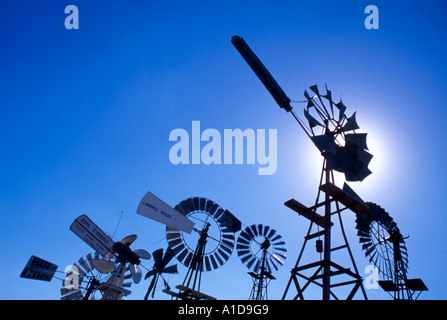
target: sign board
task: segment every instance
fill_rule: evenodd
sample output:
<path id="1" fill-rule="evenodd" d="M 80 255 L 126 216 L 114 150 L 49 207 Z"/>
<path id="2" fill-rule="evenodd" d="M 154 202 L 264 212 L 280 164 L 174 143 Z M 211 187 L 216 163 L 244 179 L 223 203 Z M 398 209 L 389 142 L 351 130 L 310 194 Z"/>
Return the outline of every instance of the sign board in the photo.
<path id="1" fill-rule="evenodd" d="M 92 248 L 97 252 L 103 256 L 111 257 L 113 254 L 112 249 L 111 249 L 114 242 L 110 236 L 109 236 L 96 225 L 86 214 L 80 216 L 74 221 L 70 227 L 70 229 Z"/>
<path id="2" fill-rule="evenodd" d="M 167 226 L 172 227 L 185 232 L 191 233 L 194 227 L 194 223 L 186 217 L 184 215 L 167 204 L 150 192 L 147 192 L 140 202 L 137 209 L 137 213 L 141 215 L 149 218 L 164 224 Z"/>
<path id="3" fill-rule="evenodd" d="M 45 281 L 51 281 L 58 267 L 58 266 L 45 260 L 44 260 L 33 255 L 31 257 L 20 275 L 21 278 L 24 278 Z"/>

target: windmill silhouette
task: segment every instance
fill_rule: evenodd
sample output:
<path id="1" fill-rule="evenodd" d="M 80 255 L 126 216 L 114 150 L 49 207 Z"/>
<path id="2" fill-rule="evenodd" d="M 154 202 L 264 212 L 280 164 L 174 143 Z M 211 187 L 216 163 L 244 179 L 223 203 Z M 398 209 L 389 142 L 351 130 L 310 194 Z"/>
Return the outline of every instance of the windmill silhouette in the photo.
<path id="1" fill-rule="evenodd" d="M 163 256 L 163 248 L 158 249 L 153 252 L 152 256 L 154 260 L 154 264 L 153 269 L 147 272 L 144 278 L 145 280 L 153 277 L 144 298 L 146 300 L 150 297 L 154 298 L 156 287 L 160 276 L 163 280 L 165 287 L 169 290 L 170 288 L 166 280 L 164 279 L 163 274 L 174 274 L 178 273 L 177 264 L 167 266 L 172 259 L 175 255 L 171 248 L 169 246 Z"/>

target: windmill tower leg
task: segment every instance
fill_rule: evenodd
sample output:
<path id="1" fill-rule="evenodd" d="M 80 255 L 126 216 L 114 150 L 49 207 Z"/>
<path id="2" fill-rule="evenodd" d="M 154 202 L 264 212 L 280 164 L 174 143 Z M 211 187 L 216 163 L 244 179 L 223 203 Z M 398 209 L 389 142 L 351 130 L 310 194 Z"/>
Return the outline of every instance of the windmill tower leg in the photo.
<path id="1" fill-rule="evenodd" d="M 334 288 L 351 285 L 352 287 L 345 299 L 352 299 L 360 287 L 363 294 L 364 299 L 367 299 L 366 292 L 363 287 L 362 278 L 358 271 L 344 231 L 341 214 L 346 208 L 341 209 L 340 203 L 325 186 L 333 186 L 333 172 L 326 167 L 326 161 L 324 161 L 318 194 L 314 206 L 308 208 L 292 198 L 284 204 L 311 221 L 295 266 L 291 271 L 291 275 L 282 298 L 283 300 L 287 298 L 290 289 L 294 286 L 296 290 L 296 295 L 291 298 L 305 300 L 305 291 L 312 285 L 316 285 L 321 291 L 322 300 L 339 299 L 338 295 L 334 292 Z M 317 252 L 320 253 L 320 259 L 309 263 L 303 263 L 302 260 L 308 245 L 308 241 L 316 239 L 318 238 Z M 335 258 L 332 255 L 335 251 L 340 252 L 343 250 L 347 253 L 351 262 L 351 268 L 346 268 L 335 262 Z M 342 235 L 342 244 L 334 247 L 332 243 L 333 237 L 333 231 L 340 231 Z M 334 221 L 330 218 L 334 215 L 338 215 L 338 225 L 334 228 Z M 319 208 L 324 209 L 322 216 L 316 212 Z M 340 276 L 344 276 L 344 280 L 335 279 L 335 277 L 340 278 Z M 322 190 L 325 190 L 325 196 L 321 197 Z M 346 265 L 346 258 L 341 262 Z M 323 241 L 319 240 L 323 236 Z M 320 198 L 324 200 L 320 202 Z M 317 227 L 317 231 L 313 230 Z"/>
<path id="2" fill-rule="evenodd" d="M 331 264 L 330 266 L 331 258 L 331 206 L 329 194 L 325 194 L 325 199 L 324 228 L 325 232 L 324 236 L 323 257 L 324 255 L 323 264 L 323 277 L 322 281 L 323 285 L 322 300 L 330 300 L 330 274 Z M 326 182 L 330 182 L 330 173 L 328 168 L 323 168 L 323 173 L 325 177 Z"/>
<path id="3" fill-rule="evenodd" d="M 253 280 L 253 286 L 250 295 L 250 300 L 267 300 L 268 298 L 267 290 L 268 286 L 270 280 L 275 278 L 266 270 L 267 249 L 268 247 L 262 249 L 263 250 L 261 259 L 261 263 L 258 274 L 251 273 Z"/>

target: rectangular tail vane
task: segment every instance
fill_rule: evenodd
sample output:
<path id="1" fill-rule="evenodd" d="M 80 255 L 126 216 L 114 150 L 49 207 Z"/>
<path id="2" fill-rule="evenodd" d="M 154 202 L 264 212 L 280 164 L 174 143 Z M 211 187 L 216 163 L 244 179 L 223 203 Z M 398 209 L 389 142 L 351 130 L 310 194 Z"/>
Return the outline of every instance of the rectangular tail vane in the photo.
<path id="1" fill-rule="evenodd" d="M 232 36 L 231 42 L 258 77 L 272 96 L 279 106 L 289 112 L 293 109 L 290 104 L 291 101 L 273 77 L 254 53 L 242 38 L 238 36 Z"/>

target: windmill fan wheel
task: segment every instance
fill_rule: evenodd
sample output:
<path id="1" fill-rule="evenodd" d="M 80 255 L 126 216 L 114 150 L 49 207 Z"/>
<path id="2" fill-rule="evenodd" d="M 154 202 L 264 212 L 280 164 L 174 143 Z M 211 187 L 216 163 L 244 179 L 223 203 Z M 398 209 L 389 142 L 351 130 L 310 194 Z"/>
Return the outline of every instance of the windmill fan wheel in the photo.
<path id="1" fill-rule="evenodd" d="M 242 262 L 248 269 L 258 273 L 262 263 L 263 249 L 265 248 L 266 252 L 265 263 L 265 268 L 267 272 L 271 273 L 273 268 L 276 271 L 279 267 L 283 265 L 286 258 L 287 249 L 285 247 L 285 243 L 280 235 L 272 228 L 261 224 L 247 226 L 240 234 L 238 238 L 236 247 L 238 255 Z"/>
<path id="2" fill-rule="evenodd" d="M 385 210 L 375 203 L 365 202 L 371 210 L 367 213 L 363 214 L 358 214 L 356 218 L 356 228 L 358 231 L 359 241 L 362 245 L 364 251 L 370 262 L 376 266 L 385 278 L 392 280 L 394 275 L 396 264 L 406 271 L 408 267 L 408 254 L 404 239 L 397 225 L 389 214 Z"/>
<path id="3" fill-rule="evenodd" d="M 113 274 L 117 272 L 115 261 L 107 259 L 101 258 L 96 251 L 93 257 L 90 252 L 86 257 L 82 257 L 75 263 L 65 269 L 66 277 L 62 282 L 61 295 L 61 300 L 76 300 L 119 299 L 124 295 L 130 294 L 130 290 L 125 289 L 130 287 L 133 282 L 123 282 L 123 280 L 133 277 L 128 269 L 122 270 L 122 278 L 117 287 L 114 283 L 110 283 L 112 279 Z M 104 287 L 115 288 L 118 294 L 114 295 L 104 294 Z"/>
<path id="4" fill-rule="evenodd" d="M 228 211 L 222 208 L 216 203 L 210 199 L 199 197 L 192 197 L 181 202 L 174 208 L 196 224 L 196 227 L 192 233 L 188 234 L 175 228 L 167 227 L 166 230 L 168 244 L 174 253 L 177 260 L 185 266 L 189 268 L 192 264 L 198 240 L 197 236 L 206 228 L 207 236 L 207 240 L 206 249 L 203 255 L 202 271 L 210 271 L 221 267 L 230 257 L 234 248 L 235 237 L 234 233 L 240 230 L 241 222 Z"/>
<path id="5" fill-rule="evenodd" d="M 355 111 L 350 117 L 345 116 L 346 107 L 340 98 L 339 103 L 334 103 L 332 96 L 332 92 L 326 88 L 326 94 L 321 94 L 316 84 L 310 87 L 314 95 L 310 95 L 307 91 L 303 92 L 307 101 L 307 105 L 304 111 L 304 115 L 308 122 L 310 132 L 309 133 L 311 139 L 315 145 L 322 153 L 327 161 L 328 167 L 344 174 L 347 181 L 361 181 L 367 177 L 372 172 L 367 168 L 373 156 L 368 151 L 366 141 L 367 133 L 356 133 L 355 131 L 360 128 L 357 123 Z"/>

